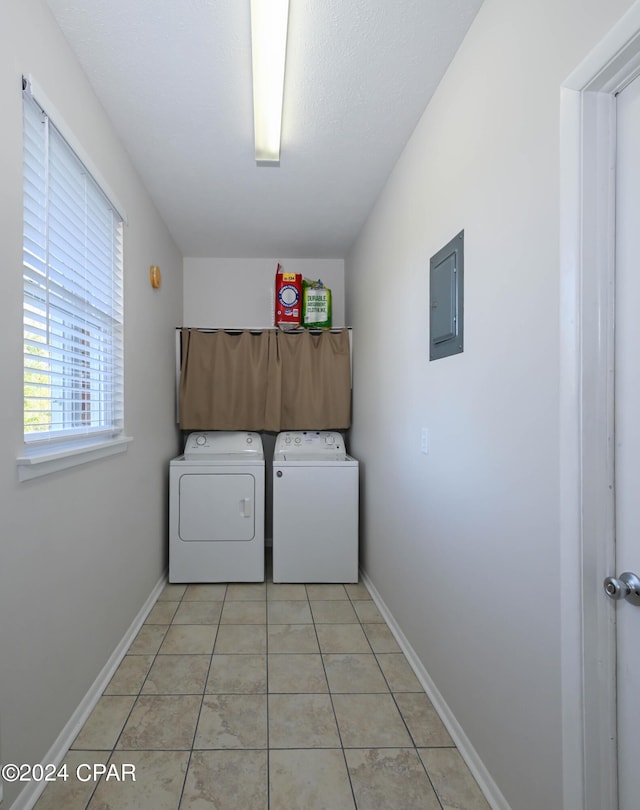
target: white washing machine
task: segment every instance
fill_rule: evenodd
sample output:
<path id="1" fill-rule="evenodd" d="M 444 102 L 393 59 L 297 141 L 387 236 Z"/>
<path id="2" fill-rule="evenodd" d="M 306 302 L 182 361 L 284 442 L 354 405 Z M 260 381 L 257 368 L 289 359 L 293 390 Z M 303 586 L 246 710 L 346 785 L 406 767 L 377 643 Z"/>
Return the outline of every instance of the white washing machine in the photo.
<path id="1" fill-rule="evenodd" d="M 264 526 L 265 464 L 261 436 L 254 432 L 207 431 L 188 435 L 184 454 L 170 461 L 169 556 L 169 581 L 174 583 L 221 582 L 264 582 Z"/>
<path id="2" fill-rule="evenodd" d="M 359 478 L 358 462 L 346 453 L 343 436 L 336 431 L 292 431 L 280 433 L 276 438 L 273 463 L 273 582 L 340 583 L 356 582 L 358 578 L 358 534 Z"/>

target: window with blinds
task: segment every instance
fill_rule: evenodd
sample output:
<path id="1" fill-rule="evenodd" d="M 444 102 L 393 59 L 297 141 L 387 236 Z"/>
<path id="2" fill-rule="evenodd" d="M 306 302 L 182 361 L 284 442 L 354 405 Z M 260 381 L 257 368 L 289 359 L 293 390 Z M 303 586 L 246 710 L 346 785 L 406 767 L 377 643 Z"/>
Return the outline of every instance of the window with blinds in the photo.
<path id="1" fill-rule="evenodd" d="M 24 192 L 23 274 L 24 282 L 24 436 L 26 444 L 116 436 L 123 429 L 123 374 L 122 219 L 103 191 L 26 86 L 23 96 L 24 126 L 23 188 Z"/>

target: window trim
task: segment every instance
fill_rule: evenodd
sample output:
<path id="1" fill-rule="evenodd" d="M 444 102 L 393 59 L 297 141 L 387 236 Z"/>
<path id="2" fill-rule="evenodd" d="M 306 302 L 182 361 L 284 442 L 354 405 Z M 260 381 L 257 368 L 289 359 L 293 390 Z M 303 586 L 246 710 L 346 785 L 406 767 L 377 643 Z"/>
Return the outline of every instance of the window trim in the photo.
<path id="1" fill-rule="evenodd" d="M 133 437 L 120 434 L 112 438 L 108 439 L 81 441 L 74 441 L 58 445 L 55 449 L 51 446 L 34 448 L 26 446 L 24 455 L 17 458 L 18 480 L 23 481 L 29 480 L 124 452 L 128 449 L 129 444 L 133 441 Z"/>
<path id="2" fill-rule="evenodd" d="M 128 225 L 128 218 L 124 208 L 104 178 L 58 110 L 49 97 L 31 75 L 27 75 L 23 77 L 23 90 L 27 90 L 30 94 L 46 112 L 58 131 L 100 187 L 102 191 L 121 218 L 124 225 Z"/>
<path id="3" fill-rule="evenodd" d="M 121 453 L 126 451 L 133 438 L 125 435 L 124 431 L 109 435 L 102 432 L 92 435 L 68 439 L 46 439 L 40 442 L 36 439 L 30 442 L 23 440 L 23 452 L 16 460 L 18 480 L 25 481 Z M 60 134 L 91 175 L 122 220 L 123 226 L 128 224 L 128 217 L 124 208 L 106 181 L 46 93 L 31 75 L 24 75 L 22 79 L 23 90 L 27 91 L 46 112 Z"/>

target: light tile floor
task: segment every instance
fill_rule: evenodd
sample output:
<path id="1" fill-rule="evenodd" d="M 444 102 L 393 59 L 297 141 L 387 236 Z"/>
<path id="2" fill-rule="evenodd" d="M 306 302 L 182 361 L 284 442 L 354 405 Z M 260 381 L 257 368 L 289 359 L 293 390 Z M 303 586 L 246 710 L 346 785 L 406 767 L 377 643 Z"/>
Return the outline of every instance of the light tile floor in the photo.
<path id="1" fill-rule="evenodd" d="M 278 584 L 268 581 L 262 584 L 167 585 L 65 758 L 70 779 L 49 784 L 36 805 L 36 810 L 429 810 L 488 810 L 488 805 L 364 585 Z M 107 765 L 110 778 L 86 779 L 94 765 Z"/>

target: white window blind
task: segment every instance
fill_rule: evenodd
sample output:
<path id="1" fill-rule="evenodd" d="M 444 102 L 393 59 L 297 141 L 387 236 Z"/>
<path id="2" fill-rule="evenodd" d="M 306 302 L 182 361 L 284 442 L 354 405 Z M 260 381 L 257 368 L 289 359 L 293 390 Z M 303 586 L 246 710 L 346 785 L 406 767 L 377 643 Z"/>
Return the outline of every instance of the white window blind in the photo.
<path id="1" fill-rule="evenodd" d="M 23 97 L 24 123 L 24 227 L 23 252 L 24 296 L 24 438 L 27 445 L 120 435 L 123 428 L 123 376 L 122 219 L 102 190 L 26 87 Z"/>

